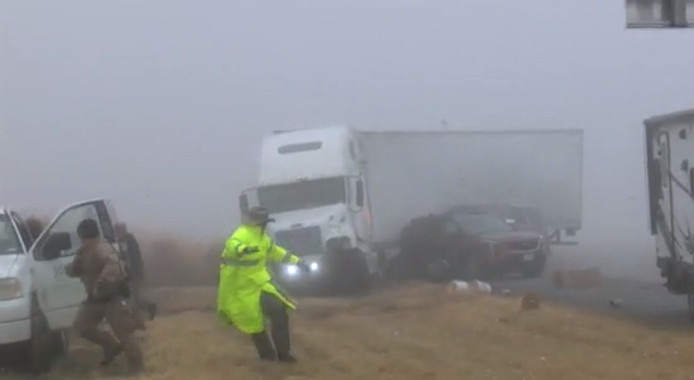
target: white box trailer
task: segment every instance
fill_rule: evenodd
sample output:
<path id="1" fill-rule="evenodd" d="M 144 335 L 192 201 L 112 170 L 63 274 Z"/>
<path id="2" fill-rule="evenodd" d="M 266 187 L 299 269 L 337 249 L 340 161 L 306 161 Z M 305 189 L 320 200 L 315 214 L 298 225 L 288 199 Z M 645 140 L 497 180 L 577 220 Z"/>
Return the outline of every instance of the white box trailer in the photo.
<path id="1" fill-rule="evenodd" d="M 401 231 L 412 219 L 432 213 L 439 213 L 458 205 L 502 203 L 535 207 L 543 214 L 547 225 L 557 230 L 575 231 L 581 228 L 581 205 L 583 132 L 576 130 L 478 132 L 469 131 L 393 132 L 369 132 L 337 126 L 322 128 L 277 132 L 263 139 L 257 187 L 245 190 L 239 200 L 242 212 L 258 205 L 267 208 L 275 220 L 270 229 L 277 243 L 301 255 L 318 269 L 317 277 L 346 276 L 345 283 L 360 284 L 367 275 L 376 275 L 382 271 L 387 248 L 396 247 Z M 296 268 L 287 271 L 287 277 L 296 278 Z M 347 259 L 335 261 L 327 260 L 336 255 Z"/>
<path id="2" fill-rule="evenodd" d="M 536 130 L 487 132 L 468 131 L 402 132 L 359 132 L 366 161 L 366 181 L 371 207 L 373 242 L 390 245 L 398 236 L 403 227 L 414 218 L 432 213 L 443 212 L 456 205 L 507 203 L 537 208 L 542 214 L 547 226 L 557 231 L 565 230 L 570 235 L 581 228 L 582 206 L 583 130 Z"/>

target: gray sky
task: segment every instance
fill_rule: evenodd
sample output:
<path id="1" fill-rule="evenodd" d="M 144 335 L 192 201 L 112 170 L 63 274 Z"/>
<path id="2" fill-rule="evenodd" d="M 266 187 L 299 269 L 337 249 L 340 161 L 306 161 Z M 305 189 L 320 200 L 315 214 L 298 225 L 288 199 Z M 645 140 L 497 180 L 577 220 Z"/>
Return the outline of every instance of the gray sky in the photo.
<path id="1" fill-rule="evenodd" d="M 586 235 L 610 229 L 632 238 L 646 237 L 646 210 L 641 119 L 654 114 L 694 106 L 694 31 L 624 31 L 623 1 L 594 0 L 500 0 L 416 1 L 412 0 L 292 1 L 42 1 L 4 0 L 0 2 L 0 194 L 2 202 L 23 208 L 54 211 L 66 203 L 94 196 L 112 197 L 121 216 L 134 224 L 150 224 L 195 233 L 225 234 L 236 221 L 237 196 L 242 187 L 252 184 L 261 135 L 273 129 L 340 123 L 371 129 L 436 129 L 444 117 L 452 128 L 585 128 L 584 224 Z"/>

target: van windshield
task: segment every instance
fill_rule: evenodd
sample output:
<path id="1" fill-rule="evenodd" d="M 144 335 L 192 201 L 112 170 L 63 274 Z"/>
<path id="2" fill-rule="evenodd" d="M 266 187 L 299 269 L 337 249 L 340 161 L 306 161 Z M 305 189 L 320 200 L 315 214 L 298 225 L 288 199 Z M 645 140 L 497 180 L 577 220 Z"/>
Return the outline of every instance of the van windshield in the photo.
<path id="1" fill-rule="evenodd" d="M 0 214 L 0 255 L 15 254 L 19 254 L 23 252 L 21 244 L 17 234 L 9 218 L 6 214 Z"/>
<path id="2" fill-rule="evenodd" d="M 345 203 L 346 199 L 346 194 L 345 177 L 333 177 L 261 187 L 257 189 L 257 195 L 260 206 L 265 207 L 271 213 L 279 213 L 297 210 L 316 208 L 336 204 Z"/>

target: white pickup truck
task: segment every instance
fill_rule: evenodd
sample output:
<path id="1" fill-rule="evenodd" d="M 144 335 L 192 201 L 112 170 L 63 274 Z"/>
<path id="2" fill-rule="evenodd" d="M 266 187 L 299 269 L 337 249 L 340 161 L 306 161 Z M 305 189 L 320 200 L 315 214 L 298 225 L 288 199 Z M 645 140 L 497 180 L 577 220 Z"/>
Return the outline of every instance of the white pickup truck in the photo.
<path id="1" fill-rule="evenodd" d="M 86 296 L 79 279 L 67 277 L 63 267 L 71 261 L 79 245 L 79 239 L 76 232 L 78 223 L 88 217 L 98 221 L 102 237 L 117 246 L 114 232 L 115 214 L 109 200 L 95 199 L 73 204 L 63 209 L 34 240 L 24 229 L 23 221 L 18 213 L 8 208 L 0 208 L 0 350 L 6 352 L 0 358 L 12 357 L 15 362 L 36 373 L 44 372 L 50 369 L 53 358 L 67 351 L 67 332 L 71 327 L 80 304 Z"/>

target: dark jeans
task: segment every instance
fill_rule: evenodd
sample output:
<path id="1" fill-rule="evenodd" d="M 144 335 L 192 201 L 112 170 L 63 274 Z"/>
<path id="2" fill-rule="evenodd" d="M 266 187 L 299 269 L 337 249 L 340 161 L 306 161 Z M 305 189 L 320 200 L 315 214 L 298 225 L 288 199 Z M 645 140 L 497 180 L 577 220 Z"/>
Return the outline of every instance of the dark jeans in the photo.
<path id="1" fill-rule="evenodd" d="M 252 334 L 252 339 L 259 355 L 261 359 L 271 360 L 287 358 L 290 354 L 290 346 L 289 319 L 286 305 L 274 295 L 262 291 L 260 299 L 261 307 L 264 315 L 270 319 L 270 328 L 272 343 L 266 330 L 260 333 Z"/>
<path id="2" fill-rule="evenodd" d="M 155 303 L 148 300 L 142 295 L 142 291 L 144 286 L 143 279 L 140 277 L 136 277 L 131 279 L 130 283 L 131 297 L 135 307 L 137 307 L 139 311 L 145 310 L 148 312 L 150 320 L 155 318 L 157 308 Z"/>

